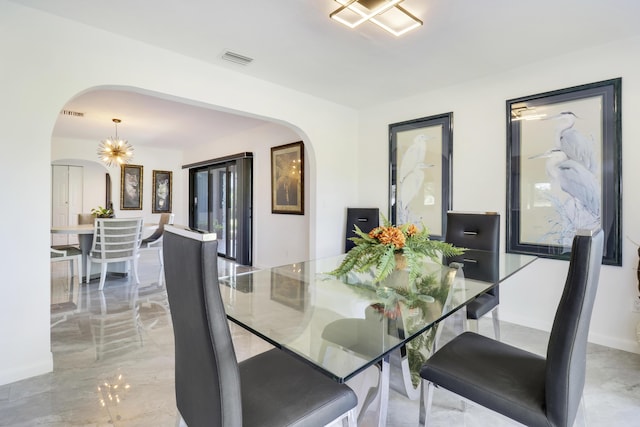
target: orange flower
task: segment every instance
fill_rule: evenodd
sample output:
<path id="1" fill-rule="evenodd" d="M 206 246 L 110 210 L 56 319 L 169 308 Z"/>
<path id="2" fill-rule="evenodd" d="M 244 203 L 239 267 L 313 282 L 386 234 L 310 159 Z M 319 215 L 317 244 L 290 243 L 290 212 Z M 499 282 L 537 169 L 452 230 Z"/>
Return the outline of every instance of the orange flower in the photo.
<path id="1" fill-rule="evenodd" d="M 410 224 L 408 228 L 407 229 L 407 236 L 409 237 L 413 236 L 419 232 L 418 228 L 413 224 Z"/>
<path id="2" fill-rule="evenodd" d="M 376 238 L 381 244 L 386 245 L 394 245 L 396 249 L 402 249 L 405 245 L 406 240 L 404 235 L 401 230 L 395 227 L 378 227 L 378 229 L 375 229 L 371 232 L 376 231 L 371 237 Z"/>

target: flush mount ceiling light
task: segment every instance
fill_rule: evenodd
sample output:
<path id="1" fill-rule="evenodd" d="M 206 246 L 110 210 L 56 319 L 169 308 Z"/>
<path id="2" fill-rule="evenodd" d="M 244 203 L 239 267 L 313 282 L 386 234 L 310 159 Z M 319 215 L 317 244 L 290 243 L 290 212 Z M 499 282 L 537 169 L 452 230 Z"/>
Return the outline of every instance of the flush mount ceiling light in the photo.
<path id="1" fill-rule="evenodd" d="M 133 159 L 133 147 L 125 140 L 118 138 L 117 126 L 122 120 L 115 118 L 111 120 L 115 123 L 116 133 L 116 137 L 109 137 L 101 141 L 98 148 L 98 154 L 101 159 L 107 166 L 127 164 Z"/>
<path id="2" fill-rule="evenodd" d="M 422 25 L 422 21 L 399 5 L 405 0 L 334 0 L 342 5 L 330 14 L 330 18 L 335 20 L 351 28 L 354 28 L 367 21 L 374 23 L 395 36 L 399 36 Z"/>

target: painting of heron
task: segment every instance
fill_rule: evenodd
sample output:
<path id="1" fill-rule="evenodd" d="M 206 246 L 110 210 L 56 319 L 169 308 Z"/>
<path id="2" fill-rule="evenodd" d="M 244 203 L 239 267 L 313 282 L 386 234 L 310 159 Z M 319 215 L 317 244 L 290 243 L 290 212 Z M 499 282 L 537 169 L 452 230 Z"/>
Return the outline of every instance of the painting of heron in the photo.
<path id="1" fill-rule="evenodd" d="M 450 173 L 451 113 L 433 116 L 390 125 L 391 185 L 390 193 L 391 221 L 398 225 L 407 223 L 424 224 L 432 236 L 443 236 L 445 213 L 449 208 L 450 196 L 449 179 Z"/>
<path id="2" fill-rule="evenodd" d="M 507 252 L 530 253 L 553 258 L 567 258 L 572 240 L 578 230 L 602 227 L 608 243 L 605 248 L 604 263 L 617 265 L 621 264 L 620 223 L 620 179 L 621 158 L 620 93 L 621 79 L 614 79 L 507 101 L 508 123 L 508 204 L 507 221 L 508 233 Z"/>
<path id="3" fill-rule="evenodd" d="M 547 202 L 544 206 L 538 205 L 538 209 L 528 209 L 530 201 L 525 197 L 520 199 L 522 218 L 527 227 L 521 229 L 521 239 L 525 241 L 569 247 L 577 230 L 594 228 L 600 224 L 601 200 L 601 170 L 602 122 L 599 117 L 602 110 L 601 100 L 582 100 L 569 103 L 558 103 L 537 108 L 537 113 L 544 116 L 537 120 L 525 120 L 521 125 L 521 136 L 523 140 L 539 142 L 523 146 L 521 154 L 521 187 L 527 194 Z M 539 184 L 547 183 L 547 190 L 540 195 Z"/>

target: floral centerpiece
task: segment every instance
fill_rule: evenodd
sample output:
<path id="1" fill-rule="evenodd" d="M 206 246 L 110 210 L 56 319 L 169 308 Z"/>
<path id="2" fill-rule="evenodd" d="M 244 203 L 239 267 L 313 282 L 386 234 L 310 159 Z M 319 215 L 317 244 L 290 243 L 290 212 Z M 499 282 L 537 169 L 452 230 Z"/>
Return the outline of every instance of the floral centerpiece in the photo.
<path id="1" fill-rule="evenodd" d="M 349 238 L 356 244 L 346 255 L 341 264 L 329 274 L 339 277 L 353 271 L 362 273 L 374 268 L 374 283 L 382 282 L 386 278 L 396 269 L 408 268 L 410 282 L 414 281 L 419 277 L 425 256 L 439 263 L 441 256 L 448 257 L 462 254 L 465 249 L 455 247 L 448 243 L 430 239 L 428 230 L 423 224 L 422 231 L 413 224 L 406 224 L 397 226 L 393 225 L 382 215 L 383 225 L 375 228 L 367 234 L 363 232 L 356 225 L 354 231 L 358 237 Z"/>
<path id="2" fill-rule="evenodd" d="M 389 322 L 390 330 L 401 330 L 408 334 L 413 334 L 425 324 L 424 319 L 437 318 L 450 292 L 451 283 L 442 277 L 439 269 L 425 268 L 424 263 L 427 258 L 439 264 L 442 258 L 461 255 L 466 250 L 444 242 L 430 239 L 428 230 L 423 224 L 421 229 L 413 224 L 394 226 L 382 215 L 382 225 L 365 234 L 356 225 L 354 231 L 357 236 L 349 239 L 356 244 L 345 256 L 341 264 L 328 274 L 341 278 L 345 277 L 352 272 L 373 274 L 373 283 L 356 281 L 352 284 L 356 290 L 372 298 L 371 309 Z M 411 377 L 414 387 L 420 384 L 419 370 L 431 353 L 438 326 L 437 325 L 407 343 L 407 352 Z M 404 270 L 402 279 L 397 283 L 384 286 L 384 280 L 396 270 Z M 397 285 L 404 282 L 407 286 Z"/>

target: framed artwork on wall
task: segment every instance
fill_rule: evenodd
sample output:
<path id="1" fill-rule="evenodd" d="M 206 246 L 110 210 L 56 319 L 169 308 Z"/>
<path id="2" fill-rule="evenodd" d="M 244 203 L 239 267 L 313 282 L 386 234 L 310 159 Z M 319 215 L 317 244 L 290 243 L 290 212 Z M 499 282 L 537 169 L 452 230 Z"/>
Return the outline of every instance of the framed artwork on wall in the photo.
<path id="1" fill-rule="evenodd" d="M 166 171 L 152 170 L 153 180 L 152 203 L 152 213 L 172 213 L 172 171 Z"/>
<path id="2" fill-rule="evenodd" d="M 569 259 L 572 240 L 577 230 L 601 226 L 606 237 L 602 263 L 621 266 L 621 221 L 620 217 L 621 193 L 621 79 L 619 78 L 508 100 L 506 105 L 507 119 L 507 252 L 530 254 L 548 258 Z"/>
<path id="3" fill-rule="evenodd" d="M 271 148 L 272 213 L 291 214 L 304 215 L 304 146 L 302 141 Z"/>
<path id="4" fill-rule="evenodd" d="M 451 196 L 452 124 L 453 112 L 402 122 L 389 125 L 390 158 L 390 186 L 389 191 L 390 221 L 394 224 L 399 225 L 407 223 L 422 224 L 428 229 L 431 237 L 435 239 L 443 239 L 446 227 L 446 212 L 451 209 Z"/>
<path id="5" fill-rule="evenodd" d="M 121 210 L 142 210 L 143 172 L 143 166 L 139 165 L 121 165 Z"/>

